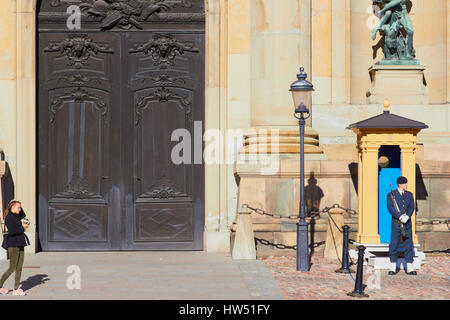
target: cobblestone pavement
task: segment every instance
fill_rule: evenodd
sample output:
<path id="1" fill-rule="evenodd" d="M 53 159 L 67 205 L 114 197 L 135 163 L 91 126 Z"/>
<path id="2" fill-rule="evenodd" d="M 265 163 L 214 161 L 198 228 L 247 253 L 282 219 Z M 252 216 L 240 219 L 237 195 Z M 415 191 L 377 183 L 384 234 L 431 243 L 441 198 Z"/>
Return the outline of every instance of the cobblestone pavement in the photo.
<path id="1" fill-rule="evenodd" d="M 318 300 L 323 299 L 334 300 L 361 299 L 347 296 L 347 293 L 354 290 L 354 283 L 355 273 L 350 275 L 333 272 L 340 267 L 339 261 L 327 259 L 317 255 L 313 256 L 310 272 L 297 272 L 295 255 L 259 258 L 271 271 L 285 299 L 301 299 Z M 380 270 L 374 271 L 370 266 L 364 266 L 363 285 L 367 285 L 364 292 L 370 296 L 362 299 L 385 300 L 389 299 L 398 300 L 450 300 L 450 255 L 427 255 L 426 260 L 416 276 L 407 275 L 403 269 L 396 276 L 389 276 L 387 270 Z M 356 271 L 356 265 L 350 268 Z"/>
<path id="2" fill-rule="evenodd" d="M 272 275 L 269 269 L 264 265 L 263 261 L 257 260 L 252 260 L 248 261 L 242 260 L 243 261 L 238 261 L 238 263 L 244 279 L 250 291 L 251 297 L 256 300 L 262 299 L 263 300 L 282 300 L 284 299 L 277 284 Z"/>
<path id="3" fill-rule="evenodd" d="M 0 295 L 0 300 L 5 299 L 114 299 L 139 300 L 143 299 L 172 300 L 178 299 L 201 300 L 223 300 L 284 299 L 268 268 L 260 261 L 233 261 L 229 254 L 222 253 L 190 252 L 76 252 L 47 252 L 25 256 L 24 268 L 22 272 L 22 287 L 28 294 L 24 297 L 13 296 L 10 291 L 8 295 Z M 78 266 L 80 271 L 80 289 L 67 289 L 68 278 L 73 279 L 74 271 L 68 270 L 68 266 Z M 0 261 L 0 275 L 7 269 L 10 261 Z M 11 290 L 14 280 L 13 273 L 3 286 Z"/>

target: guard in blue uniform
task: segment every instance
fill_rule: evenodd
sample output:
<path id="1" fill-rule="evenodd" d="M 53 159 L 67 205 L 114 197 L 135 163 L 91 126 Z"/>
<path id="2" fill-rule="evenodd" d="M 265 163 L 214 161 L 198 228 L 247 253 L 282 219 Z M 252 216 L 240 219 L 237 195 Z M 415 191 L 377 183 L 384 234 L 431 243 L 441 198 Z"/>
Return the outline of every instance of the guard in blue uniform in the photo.
<path id="1" fill-rule="evenodd" d="M 405 237 L 402 238 L 405 251 L 405 259 L 407 263 L 407 269 L 406 273 L 410 275 L 416 275 L 417 273 L 413 268 L 413 254 L 412 229 L 411 217 L 415 208 L 413 194 L 407 190 L 407 179 L 401 175 L 397 180 L 398 189 L 393 192 L 399 211 L 398 213 L 389 193 L 387 196 L 387 208 L 392 216 L 391 225 L 391 239 L 389 247 L 389 254 L 391 263 L 390 268 L 389 275 L 394 275 L 399 271 L 397 268 L 398 251 L 401 239 L 401 227 L 399 222 L 402 224 L 405 232 Z"/>

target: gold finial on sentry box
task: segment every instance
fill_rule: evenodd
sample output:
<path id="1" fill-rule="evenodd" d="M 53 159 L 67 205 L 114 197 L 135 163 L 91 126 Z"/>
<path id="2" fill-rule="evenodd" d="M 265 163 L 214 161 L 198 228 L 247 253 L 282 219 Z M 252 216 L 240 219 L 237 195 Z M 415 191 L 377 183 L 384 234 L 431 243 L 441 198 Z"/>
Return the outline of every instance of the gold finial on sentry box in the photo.
<path id="1" fill-rule="evenodd" d="M 384 103 L 384 112 L 389 112 L 390 102 L 388 98 L 386 96 Z"/>

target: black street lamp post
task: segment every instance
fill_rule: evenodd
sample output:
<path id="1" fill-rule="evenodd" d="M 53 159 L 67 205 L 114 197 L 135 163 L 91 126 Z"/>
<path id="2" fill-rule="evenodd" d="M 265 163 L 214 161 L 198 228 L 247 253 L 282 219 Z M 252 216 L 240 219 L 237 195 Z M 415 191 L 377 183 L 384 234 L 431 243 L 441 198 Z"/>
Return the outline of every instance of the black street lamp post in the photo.
<path id="1" fill-rule="evenodd" d="M 307 75 L 302 67 L 297 75 L 298 80 L 293 83 L 290 88 L 293 97 L 295 109 L 294 115 L 297 120 L 298 118 L 300 138 L 300 193 L 299 216 L 299 221 L 297 224 L 297 256 L 296 271 L 309 271 L 310 268 L 308 238 L 308 225 L 306 221 L 304 191 L 304 135 L 306 120 L 311 116 L 310 111 L 312 97 L 313 85 L 306 80 Z"/>

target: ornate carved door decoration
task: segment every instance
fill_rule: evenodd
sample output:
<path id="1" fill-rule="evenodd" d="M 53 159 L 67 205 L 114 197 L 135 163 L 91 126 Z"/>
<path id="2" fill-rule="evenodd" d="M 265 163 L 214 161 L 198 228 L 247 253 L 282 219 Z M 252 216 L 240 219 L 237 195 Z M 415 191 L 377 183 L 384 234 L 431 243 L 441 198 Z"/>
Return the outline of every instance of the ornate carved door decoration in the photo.
<path id="1" fill-rule="evenodd" d="M 191 8 L 191 2 L 184 0 L 99 0 L 84 0 L 71 3 L 79 3 L 80 9 L 86 13 L 90 19 L 99 22 L 101 30 L 108 30 L 117 27 L 126 30 L 128 30 L 134 27 L 138 29 L 143 29 L 141 22 L 146 20 L 155 13 L 159 13 L 165 11 L 169 11 L 177 7 Z M 68 1 L 60 0 L 54 0 L 50 6 L 57 7 Z"/>
<path id="2" fill-rule="evenodd" d="M 170 66 L 174 65 L 174 60 L 177 54 L 182 55 L 186 52 L 199 52 L 198 48 L 195 48 L 193 44 L 188 42 L 180 42 L 171 35 L 163 34 L 161 35 L 155 35 L 152 40 L 144 44 L 140 44 L 135 46 L 135 48 L 129 50 L 130 53 L 142 53 L 146 55 L 151 55 L 154 61 L 155 65 L 160 67 L 161 69 L 165 69 Z"/>
<path id="3" fill-rule="evenodd" d="M 93 40 L 86 35 L 71 35 L 70 37 L 59 43 L 55 42 L 51 42 L 44 50 L 44 52 L 59 52 L 63 56 L 67 57 L 68 61 L 67 66 L 73 66 L 78 69 L 80 69 L 85 65 L 87 65 L 91 54 L 106 53 L 115 53 L 108 45 L 103 45 L 93 42 Z"/>
<path id="4" fill-rule="evenodd" d="M 167 199 L 179 197 L 186 197 L 187 195 L 181 192 L 179 186 L 175 184 L 169 179 L 165 175 L 156 181 L 156 184 L 152 185 L 150 190 L 139 197 L 146 197 L 158 199 Z"/>
<path id="5" fill-rule="evenodd" d="M 171 140 L 171 133 L 178 129 L 186 130 L 193 136 L 194 121 L 204 121 L 204 39 L 205 17 L 204 0 L 52 0 L 40 2 L 38 15 L 39 95 L 39 237 L 43 250 L 201 250 L 203 245 L 204 213 L 204 174 L 202 165 L 186 163 L 175 164 L 170 157 L 176 142 Z M 81 30 L 67 30 L 67 7 L 77 5 L 81 10 Z"/>
<path id="6" fill-rule="evenodd" d="M 108 109 L 108 107 L 103 98 L 97 95 L 89 93 L 87 89 L 83 89 L 80 87 L 76 87 L 60 95 L 56 95 L 52 101 L 49 107 L 50 114 L 50 123 L 54 122 L 57 111 L 63 107 L 65 101 L 69 101 L 82 102 L 90 101 L 94 102 L 95 108 L 100 112 L 103 117 L 106 117 Z M 107 124 L 107 117 L 105 121 Z"/>
<path id="7" fill-rule="evenodd" d="M 79 171 L 73 173 L 71 181 L 67 184 L 65 190 L 55 195 L 55 198 L 76 199 L 90 199 L 100 197 L 94 193 L 89 191 L 88 182 L 84 179 L 79 176 Z"/>
<path id="8" fill-rule="evenodd" d="M 78 74 L 74 74 L 64 75 L 57 78 L 58 84 L 66 82 L 67 84 L 81 86 L 92 84 L 99 84 L 101 83 L 101 79 L 97 77 L 92 77 L 77 73 Z"/>
<path id="9" fill-rule="evenodd" d="M 179 103 L 185 110 L 186 117 L 192 121 L 192 106 L 187 96 L 182 96 L 177 94 L 169 89 L 165 87 L 159 88 L 151 94 L 146 94 L 139 97 L 135 107 L 135 125 L 139 125 L 140 123 L 143 109 L 147 108 L 152 101 L 164 102 L 168 102 L 170 100 L 179 102 Z"/>

